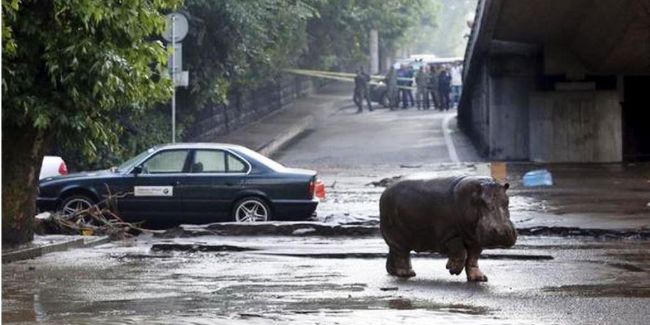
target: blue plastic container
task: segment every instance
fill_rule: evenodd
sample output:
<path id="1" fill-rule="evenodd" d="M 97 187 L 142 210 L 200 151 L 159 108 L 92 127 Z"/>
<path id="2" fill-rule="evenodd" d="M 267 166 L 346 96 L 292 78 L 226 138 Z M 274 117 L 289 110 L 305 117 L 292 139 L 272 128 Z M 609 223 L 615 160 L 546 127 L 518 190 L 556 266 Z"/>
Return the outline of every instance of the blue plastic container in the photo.
<path id="1" fill-rule="evenodd" d="M 553 182 L 551 173 L 548 170 L 543 169 L 537 170 L 530 171 L 524 174 L 522 178 L 522 182 L 524 187 L 548 186 L 552 186 Z"/>

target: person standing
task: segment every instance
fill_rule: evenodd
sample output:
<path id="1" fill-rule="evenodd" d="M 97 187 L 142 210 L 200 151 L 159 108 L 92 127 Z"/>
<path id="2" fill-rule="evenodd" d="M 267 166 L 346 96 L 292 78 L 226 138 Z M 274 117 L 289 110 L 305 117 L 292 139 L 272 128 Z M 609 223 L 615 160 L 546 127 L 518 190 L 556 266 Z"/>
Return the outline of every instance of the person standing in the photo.
<path id="1" fill-rule="evenodd" d="M 439 88 L 438 91 L 440 99 L 441 110 L 446 111 L 450 109 L 450 101 L 451 81 L 451 77 L 449 72 L 446 67 L 441 70 L 438 79 L 438 84 Z"/>
<path id="2" fill-rule="evenodd" d="M 406 82 L 406 86 L 405 93 L 406 97 L 405 99 L 406 105 L 404 106 L 405 110 L 406 108 L 415 106 L 415 102 L 412 89 L 415 73 L 413 66 L 409 64 L 406 69 L 406 78 L 408 79 Z"/>
<path id="3" fill-rule="evenodd" d="M 438 94 L 439 87 L 438 86 L 438 69 L 436 66 L 432 65 L 430 66 L 429 83 L 428 87 L 431 94 L 432 101 L 432 105 L 434 109 L 440 110 L 440 98 Z"/>
<path id="4" fill-rule="evenodd" d="M 397 106 L 399 106 L 399 103 L 401 100 L 403 108 L 407 108 L 407 96 L 408 76 L 408 72 L 406 66 L 402 64 L 397 71 L 398 98 Z"/>
<path id="5" fill-rule="evenodd" d="M 416 102 L 418 110 L 428 109 L 428 92 L 427 88 L 429 80 L 428 79 L 428 75 L 426 71 L 424 66 L 420 66 L 419 70 L 417 72 L 415 77 L 416 89 Z"/>
<path id="6" fill-rule="evenodd" d="M 390 110 L 395 110 L 398 104 L 397 91 L 397 78 L 396 73 L 394 67 L 391 66 L 386 76 L 384 81 L 386 85 L 386 94 L 385 94 L 388 98 Z"/>
<path id="7" fill-rule="evenodd" d="M 363 67 L 360 67 L 357 71 L 355 78 L 354 101 L 358 108 L 357 113 L 361 113 L 363 110 L 363 104 L 364 98 L 368 105 L 369 111 L 373 111 L 371 103 L 369 96 L 369 89 L 370 75 L 366 74 Z"/>
<path id="8" fill-rule="evenodd" d="M 451 100 L 453 107 L 457 107 L 459 103 L 462 87 L 462 66 L 459 62 L 451 68 L 451 92 L 452 100 Z"/>

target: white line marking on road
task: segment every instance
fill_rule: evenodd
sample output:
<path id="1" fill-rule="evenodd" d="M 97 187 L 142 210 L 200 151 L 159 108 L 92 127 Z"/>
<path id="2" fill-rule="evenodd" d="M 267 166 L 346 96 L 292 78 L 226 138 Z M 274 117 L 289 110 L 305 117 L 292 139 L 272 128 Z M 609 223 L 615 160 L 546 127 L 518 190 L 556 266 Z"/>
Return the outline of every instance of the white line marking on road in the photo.
<path id="1" fill-rule="evenodd" d="M 449 128 L 449 122 L 457 115 L 452 113 L 444 117 L 442 124 L 443 133 L 446 146 L 447 147 L 450 159 L 452 162 L 456 163 L 460 162 L 451 136 L 451 131 Z"/>

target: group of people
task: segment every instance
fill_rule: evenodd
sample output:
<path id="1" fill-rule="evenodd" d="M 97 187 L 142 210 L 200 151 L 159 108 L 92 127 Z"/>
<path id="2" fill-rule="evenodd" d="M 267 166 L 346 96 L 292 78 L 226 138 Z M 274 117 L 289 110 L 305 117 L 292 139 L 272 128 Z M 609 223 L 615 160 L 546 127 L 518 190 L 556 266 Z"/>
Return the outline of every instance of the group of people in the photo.
<path id="1" fill-rule="evenodd" d="M 457 104 L 460 93 L 460 66 L 456 65 L 452 66 L 448 65 L 421 65 L 416 72 L 411 66 L 402 65 L 396 72 L 392 66 L 385 79 L 387 87 L 387 94 L 391 109 L 397 109 L 401 103 L 403 109 L 415 106 L 419 110 L 424 110 L 432 108 L 443 111 L 447 111 Z M 415 101 L 413 97 L 413 81 L 415 84 Z"/>
<path id="2" fill-rule="evenodd" d="M 386 97 L 391 110 L 398 109 L 401 103 L 402 108 L 417 107 L 418 110 L 426 110 L 433 108 L 442 111 L 447 111 L 458 104 L 462 82 L 461 77 L 461 64 L 447 65 L 422 64 L 416 72 L 411 65 L 401 65 L 399 69 L 390 68 L 384 79 L 386 86 Z M 369 93 L 369 83 L 371 78 L 362 67 L 356 72 L 355 81 L 354 101 L 358 108 L 358 113 L 362 112 L 363 100 L 367 101 L 369 111 L 373 111 Z M 412 94 L 415 89 L 415 98 Z"/>

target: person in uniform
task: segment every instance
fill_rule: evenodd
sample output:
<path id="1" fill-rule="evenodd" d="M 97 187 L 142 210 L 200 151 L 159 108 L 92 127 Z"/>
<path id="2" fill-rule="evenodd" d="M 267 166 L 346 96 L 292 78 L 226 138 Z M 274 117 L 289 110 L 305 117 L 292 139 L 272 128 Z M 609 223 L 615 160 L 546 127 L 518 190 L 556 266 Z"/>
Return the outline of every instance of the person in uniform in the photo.
<path id="1" fill-rule="evenodd" d="M 440 101 L 441 109 L 442 110 L 446 111 L 450 109 L 450 103 L 451 81 L 451 76 L 447 68 L 448 67 L 444 67 L 439 75 L 438 82 L 438 93 L 440 97 Z"/>
<path id="2" fill-rule="evenodd" d="M 420 67 L 415 76 L 416 90 L 416 102 L 418 110 L 428 109 L 428 90 L 427 88 L 429 80 L 429 77 L 427 72 L 425 66 L 420 66 Z"/>
<path id="3" fill-rule="evenodd" d="M 438 94 L 438 69 L 433 65 L 431 65 L 430 68 L 429 81 L 428 88 L 431 94 L 432 104 L 435 110 L 436 109 L 440 109 L 440 102 Z"/>
<path id="4" fill-rule="evenodd" d="M 363 112 L 363 104 L 364 98 L 368 105 L 369 111 L 373 111 L 369 94 L 369 87 L 370 77 L 365 71 L 363 67 L 360 67 L 357 71 L 354 81 L 355 81 L 354 95 L 353 99 L 358 108 L 357 114 Z"/>
<path id="5" fill-rule="evenodd" d="M 397 94 L 397 78 L 396 73 L 394 67 L 391 66 L 385 78 L 386 90 L 386 95 L 389 101 L 389 106 L 391 110 L 395 110 L 398 104 L 397 99 L 398 101 Z"/>
<path id="6" fill-rule="evenodd" d="M 406 68 L 406 78 L 410 80 L 406 80 L 406 87 L 404 95 L 405 95 L 404 102 L 404 107 L 405 109 L 409 107 L 415 106 L 415 102 L 412 89 L 411 89 L 413 85 L 413 80 L 415 76 L 416 71 L 414 70 L 413 66 L 409 64 Z"/>

